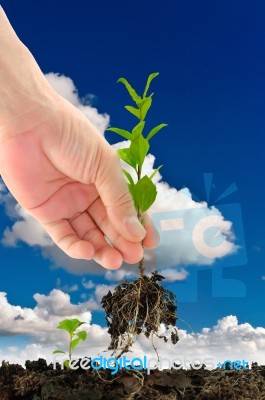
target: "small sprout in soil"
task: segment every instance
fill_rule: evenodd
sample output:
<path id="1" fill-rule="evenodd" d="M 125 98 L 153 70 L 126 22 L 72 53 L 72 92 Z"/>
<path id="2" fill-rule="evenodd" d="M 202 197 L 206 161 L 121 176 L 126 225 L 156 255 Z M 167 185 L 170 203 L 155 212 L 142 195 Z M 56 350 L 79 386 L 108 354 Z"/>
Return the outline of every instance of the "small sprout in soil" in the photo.
<path id="1" fill-rule="evenodd" d="M 153 342 L 154 335 L 167 341 L 167 336 L 159 336 L 159 328 L 162 323 L 167 329 L 171 328 L 171 340 L 174 345 L 178 342 L 178 334 L 175 326 L 177 318 L 176 313 L 175 297 L 173 293 L 163 288 L 158 282 L 165 278 L 156 271 L 149 277 L 145 275 L 144 256 L 139 264 L 139 278 L 133 282 L 124 281 L 114 289 L 113 293 L 109 291 L 102 299 L 102 305 L 106 314 L 106 320 L 111 340 L 109 347 L 118 358 L 123 354 L 129 351 L 138 334 L 142 333 L 150 339 L 158 358 L 159 356 Z M 167 126 L 164 122 L 152 128 L 144 137 L 145 120 L 152 103 L 153 93 L 147 96 L 152 80 L 157 77 L 159 73 L 153 73 L 148 76 L 143 95 L 139 95 L 125 78 L 121 78 L 117 81 L 124 85 L 135 105 L 126 105 L 125 109 L 138 119 L 137 123 L 131 131 L 123 129 L 111 127 L 107 129 L 130 141 L 130 146 L 118 150 L 119 157 L 127 165 L 123 172 L 128 182 L 128 186 L 140 221 L 144 225 L 144 213 L 149 209 L 156 199 L 157 193 L 156 187 L 152 180 L 157 172 L 162 166 L 158 167 L 150 176 L 146 175 L 142 176 L 142 168 L 150 147 L 150 140 L 163 128 Z"/>
<path id="2" fill-rule="evenodd" d="M 69 362 L 71 361 L 72 355 L 73 350 L 75 349 L 81 340 L 85 341 L 87 337 L 87 332 L 85 331 L 81 331 L 77 332 L 77 329 L 86 322 L 82 322 L 77 319 L 65 319 L 58 324 L 57 329 L 61 329 L 66 331 L 69 335 L 69 349 L 68 353 L 64 351 L 58 349 L 53 351 L 53 354 L 65 354 L 68 356 L 68 360 L 65 361 L 64 364 L 68 369 L 69 367 Z"/>

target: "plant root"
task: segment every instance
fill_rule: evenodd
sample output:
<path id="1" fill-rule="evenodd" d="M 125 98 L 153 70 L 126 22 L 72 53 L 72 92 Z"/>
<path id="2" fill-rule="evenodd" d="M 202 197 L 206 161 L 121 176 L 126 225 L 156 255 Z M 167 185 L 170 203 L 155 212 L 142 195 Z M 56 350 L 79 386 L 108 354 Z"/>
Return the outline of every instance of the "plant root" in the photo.
<path id="1" fill-rule="evenodd" d="M 142 333 L 150 340 L 159 360 L 159 356 L 157 350 L 154 345 L 153 339 L 155 335 L 167 342 L 168 338 L 164 335 L 159 335 L 160 324 L 164 324 L 167 330 L 172 327 L 171 336 L 171 341 L 174 345 L 179 341 L 177 330 L 175 326 L 177 318 L 176 315 L 175 295 L 171 292 L 161 286 L 158 282 L 165 278 L 154 271 L 150 277 L 143 275 L 138 279 L 133 282 L 124 281 L 114 289 L 114 292 L 109 291 L 102 299 L 101 303 L 106 313 L 106 319 L 108 327 L 108 331 L 111 337 L 111 342 L 108 349 L 113 351 L 112 355 L 115 355 L 119 359 L 124 353 L 128 352 L 135 341 L 137 335 Z"/>

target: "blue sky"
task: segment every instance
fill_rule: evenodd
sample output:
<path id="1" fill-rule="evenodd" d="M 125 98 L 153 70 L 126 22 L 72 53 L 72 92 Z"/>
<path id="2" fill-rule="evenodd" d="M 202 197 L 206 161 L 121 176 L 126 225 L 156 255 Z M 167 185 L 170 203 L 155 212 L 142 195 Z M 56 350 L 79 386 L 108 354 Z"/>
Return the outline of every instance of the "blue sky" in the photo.
<path id="1" fill-rule="evenodd" d="M 160 75 L 153 84 L 154 96 L 153 108 L 150 114 L 150 126 L 166 121 L 170 126 L 153 141 L 152 154 L 156 156 L 155 166 L 163 164 L 162 177 L 170 186 L 179 189 L 187 187 L 197 200 L 208 200 L 204 183 L 204 173 L 213 173 L 213 183 L 209 200 L 209 207 L 234 182 L 238 190 L 216 203 L 225 218 L 239 225 L 239 256 L 228 256 L 210 266 L 186 265 L 178 264 L 175 269 L 188 271 L 185 281 L 166 282 L 167 287 L 174 291 L 178 300 L 178 288 L 181 294 L 178 305 L 179 315 L 197 331 L 214 325 L 217 320 L 231 314 L 237 316 L 239 322 L 264 327 L 264 291 L 265 281 L 264 258 L 264 213 L 265 191 L 264 187 L 265 77 L 265 3 L 232 0 L 220 3 L 209 1 L 157 1 L 151 4 L 137 0 L 130 4 L 120 1 L 105 2 L 63 1 L 2 1 L 2 5 L 21 40 L 29 47 L 44 73 L 59 73 L 71 78 L 81 98 L 89 94 L 95 95 L 92 104 L 100 114 L 108 114 L 113 125 L 127 128 L 134 122 L 122 108 L 128 101 L 127 93 L 115 82 L 123 75 L 141 91 L 148 73 L 159 71 Z M 57 265 L 54 257 L 47 255 L 41 246 L 30 246 L 20 240 L 12 247 L 0 243 L 1 274 L 0 291 L 7 292 L 9 304 L 33 308 L 36 303 L 32 296 L 36 293 L 48 295 L 53 288 L 63 289 L 64 285 L 78 285 L 78 289 L 70 293 L 72 303 L 77 303 L 90 296 L 82 284 L 82 278 L 100 285 L 112 283 L 101 274 L 73 275 Z M 223 294 L 215 297 L 212 292 L 214 266 L 221 269 L 225 280 L 216 283 L 221 289 L 227 286 L 225 279 L 233 279 L 242 282 L 243 293 Z M 11 219 L 2 203 L 0 207 L 0 234 L 2 238 L 7 225 L 11 229 L 17 218 Z M 186 293 L 194 291 L 189 284 L 193 281 L 196 288 L 195 299 L 186 301 L 184 285 L 188 285 Z M 104 325 L 104 314 L 94 310 L 92 321 Z M 240 204 L 242 215 L 234 215 L 232 203 Z M 109 132 L 106 137 L 113 144 L 118 139 Z M 188 327 L 179 322 L 183 330 Z M 246 253 L 247 263 L 242 261 Z"/>

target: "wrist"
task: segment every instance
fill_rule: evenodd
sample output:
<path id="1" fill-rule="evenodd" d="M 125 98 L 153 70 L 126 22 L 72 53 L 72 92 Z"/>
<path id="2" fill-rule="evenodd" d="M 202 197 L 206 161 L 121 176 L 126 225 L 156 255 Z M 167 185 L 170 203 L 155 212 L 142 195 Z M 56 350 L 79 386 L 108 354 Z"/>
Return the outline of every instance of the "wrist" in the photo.
<path id="1" fill-rule="evenodd" d="M 47 106 L 55 98 L 57 94 L 51 87 L 43 74 L 39 68 L 33 56 L 24 44 L 19 40 L 7 19 L 1 7 L 0 8 L 0 46 L 1 50 L 0 55 L 0 140 L 4 137 L 12 136 L 30 129 L 39 122 L 36 119 Z"/>

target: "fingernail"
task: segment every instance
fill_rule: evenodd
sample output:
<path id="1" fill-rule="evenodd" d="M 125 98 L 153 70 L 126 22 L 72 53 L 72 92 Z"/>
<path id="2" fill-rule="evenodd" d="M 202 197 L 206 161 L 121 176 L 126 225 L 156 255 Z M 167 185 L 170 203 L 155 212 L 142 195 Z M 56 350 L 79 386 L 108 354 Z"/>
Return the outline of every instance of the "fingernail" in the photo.
<path id="1" fill-rule="evenodd" d="M 145 229 L 144 228 L 140 222 L 137 217 L 133 216 L 131 217 L 129 217 L 126 222 L 126 225 L 132 235 L 139 238 L 139 239 L 143 239 L 145 237 L 146 233 Z"/>

